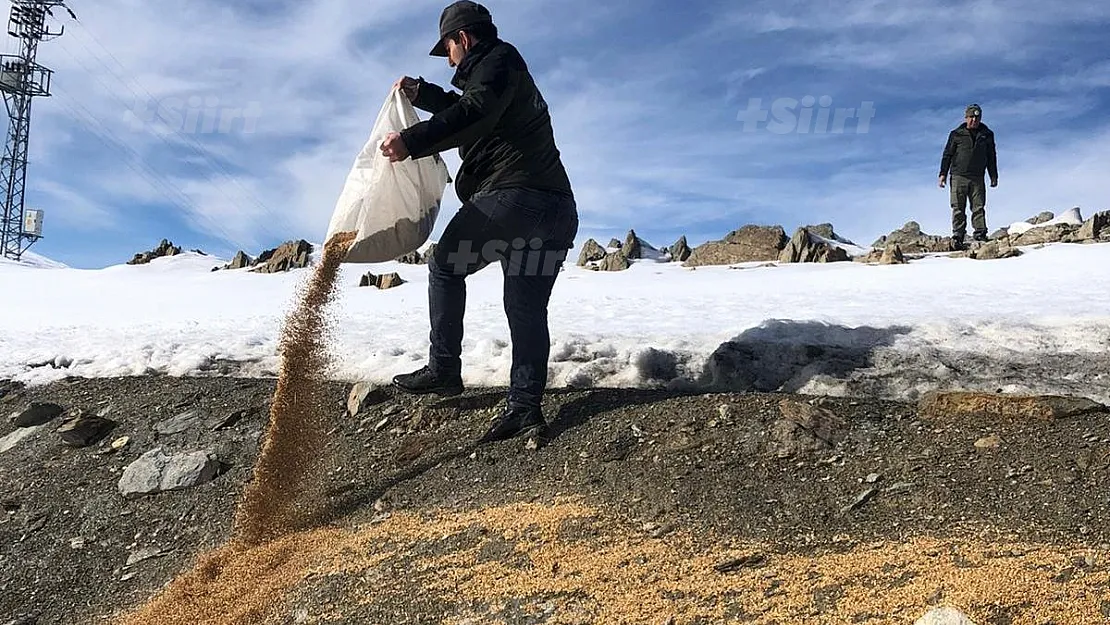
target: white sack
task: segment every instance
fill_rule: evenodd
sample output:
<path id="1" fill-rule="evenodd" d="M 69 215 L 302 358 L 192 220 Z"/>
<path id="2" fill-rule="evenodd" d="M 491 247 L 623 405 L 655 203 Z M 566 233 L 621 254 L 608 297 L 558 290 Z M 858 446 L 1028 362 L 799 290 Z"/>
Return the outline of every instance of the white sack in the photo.
<path id="1" fill-rule="evenodd" d="M 335 234 L 354 231 L 358 234 L 345 259 L 349 263 L 373 263 L 390 261 L 416 250 L 428 240 L 436 222 L 445 188 L 451 180 L 444 161 L 437 155 L 416 160 L 410 159 L 394 163 L 381 154 L 380 147 L 386 135 L 391 132 L 398 132 L 419 122 L 415 109 L 399 89 L 394 88 L 382 107 L 368 140 L 356 158 L 335 207 L 325 241 L 330 241 Z"/>

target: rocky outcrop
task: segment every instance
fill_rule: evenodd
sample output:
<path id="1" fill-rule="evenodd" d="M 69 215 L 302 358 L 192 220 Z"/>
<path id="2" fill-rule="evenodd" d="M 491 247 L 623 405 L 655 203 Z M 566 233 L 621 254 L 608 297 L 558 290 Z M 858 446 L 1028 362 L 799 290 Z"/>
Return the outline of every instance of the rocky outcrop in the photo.
<path id="1" fill-rule="evenodd" d="M 780 254 L 779 261 L 783 263 L 819 263 L 844 262 L 852 260 L 844 249 L 826 242 L 835 236 L 830 225 L 827 231 L 830 236 L 822 238 L 813 234 L 805 227 L 799 228 Z"/>
<path id="2" fill-rule="evenodd" d="M 177 255 L 182 253 L 182 248 L 173 245 L 170 241 L 163 239 L 157 247 L 150 251 L 137 253 L 127 264 L 134 265 L 146 264 L 157 258 Z"/>
<path id="3" fill-rule="evenodd" d="M 380 275 L 376 275 L 372 273 L 368 273 L 362 276 L 359 287 L 374 287 L 383 290 L 394 288 L 406 283 L 397 273 L 391 273 Z"/>
<path id="4" fill-rule="evenodd" d="M 1054 224 L 1052 225 L 1041 225 L 1015 236 L 1011 233 L 1008 240 L 1012 246 L 1030 246 L 1064 242 L 1075 242 L 1079 240 L 1074 237 L 1081 227 L 1068 224 Z"/>
<path id="5" fill-rule="evenodd" d="M 234 270 L 246 268 L 253 266 L 255 262 L 252 258 L 243 251 L 241 250 L 236 253 L 231 262 L 226 265 L 223 269 L 230 270 Z"/>
<path id="6" fill-rule="evenodd" d="M 628 270 L 631 265 L 628 258 L 622 252 L 608 254 L 595 268 L 601 271 L 606 271 L 610 272 Z"/>
<path id="7" fill-rule="evenodd" d="M 887 246 L 885 249 L 873 249 L 868 254 L 854 258 L 855 261 L 870 264 L 889 265 L 904 264 L 908 263 L 899 245 L 896 244 Z"/>
<path id="8" fill-rule="evenodd" d="M 953 251 L 951 238 L 927 234 L 922 231 L 920 225 L 914 221 L 910 221 L 901 228 L 888 235 L 879 238 L 871 247 L 882 249 L 891 245 L 898 245 L 903 253 L 908 254 L 937 253 Z"/>
<path id="9" fill-rule="evenodd" d="M 586 267 L 593 263 L 599 262 L 605 258 L 608 253 L 605 248 L 601 247 L 598 242 L 591 238 L 584 243 L 580 253 L 577 265 L 581 267 Z"/>
<path id="10" fill-rule="evenodd" d="M 304 239 L 296 241 L 289 241 L 274 249 L 263 252 L 255 263 L 255 267 L 252 271 L 257 273 L 272 274 L 308 267 L 314 247 Z"/>
<path id="11" fill-rule="evenodd" d="M 1081 241 L 1091 241 L 1100 240 L 1105 235 L 1110 235 L 1110 211 L 1103 211 L 1094 214 L 1087 220 L 1084 223 L 1076 233 L 1076 237 Z"/>
<path id="12" fill-rule="evenodd" d="M 730 233 L 722 240 L 709 242 L 694 249 L 684 265 L 690 267 L 717 265 L 727 265 L 745 262 L 760 262 L 777 261 L 789 241 L 782 226 L 767 226 L 748 225 Z"/>
<path id="13" fill-rule="evenodd" d="M 668 250 L 670 256 L 673 261 L 684 262 L 690 257 L 691 253 L 686 236 L 682 235 Z"/>
<path id="14" fill-rule="evenodd" d="M 829 223 L 823 223 L 821 224 L 804 226 L 811 233 L 829 240 L 848 245 L 856 246 L 856 244 L 850 240 L 842 237 L 836 233 L 833 224 Z"/>

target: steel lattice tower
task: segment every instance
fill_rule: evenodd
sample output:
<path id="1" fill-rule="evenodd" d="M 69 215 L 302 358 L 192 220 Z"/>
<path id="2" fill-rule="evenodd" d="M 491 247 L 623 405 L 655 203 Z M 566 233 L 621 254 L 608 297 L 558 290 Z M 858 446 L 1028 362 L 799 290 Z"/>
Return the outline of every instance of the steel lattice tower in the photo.
<path id="1" fill-rule="evenodd" d="M 0 183 L 5 194 L 2 219 L 0 223 L 0 256 L 18 260 L 24 251 L 41 237 L 41 212 L 35 211 L 30 224 L 25 221 L 24 198 L 28 161 L 31 103 L 35 96 L 50 96 L 51 71 L 36 62 L 38 43 L 62 35 L 64 28 L 52 33 L 47 26 L 47 17 L 53 15 L 52 8 L 63 8 L 73 17 L 73 13 L 65 5 L 63 0 L 13 0 L 7 34 L 20 40 L 20 53 L 16 55 L 0 55 L 0 89 L 3 93 L 9 121 L 6 145 L 0 165 Z"/>

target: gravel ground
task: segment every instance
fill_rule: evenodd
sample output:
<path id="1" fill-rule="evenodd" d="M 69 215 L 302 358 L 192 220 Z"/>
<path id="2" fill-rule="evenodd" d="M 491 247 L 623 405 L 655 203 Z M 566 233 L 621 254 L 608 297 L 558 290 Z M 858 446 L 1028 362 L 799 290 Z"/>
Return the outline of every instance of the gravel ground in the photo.
<path id="1" fill-rule="evenodd" d="M 328 468 L 321 525 L 336 528 L 290 542 L 282 563 L 263 566 L 290 576 L 280 597 L 263 598 L 243 615 L 206 615 L 203 622 L 472 623 L 612 622 L 613 614 L 626 614 L 628 623 L 789 622 L 804 615 L 813 622 L 912 622 L 914 601 L 922 609 L 946 595 L 931 586 L 898 585 L 921 593 L 887 609 L 865 603 L 863 573 L 823 573 L 831 582 L 806 590 L 806 601 L 790 608 L 779 595 L 797 597 L 810 567 L 851 565 L 884 568 L 860 555 L 873 547 L 893 568 L 882 573 L 894 580 L 940 556 L 951 568 L 938 571 L 949 596 L 960 596 L 954 571 L 1008 580 L 992 563 L 1002 552 L 1033 587 L 1011 584 L 1010 594 L 966 600 L 982 623 L 1074 623 L 1051 602 L 1085 606 L 1068 589 L 1110 596 L 1107 572 L 1110 453 L 1110 421 L 1105 411 L 1046 422 L 982 417 L 938 421 L 920 417 L 916 405 L 874 400 L 766 394 L 693 394 L 630 390 L 554 391 L 545 406 L 556 436 L 536 450 L 515 441 L 480 447 L 473 443 L 500 405 L 500 389 L 475 389 L 453 399 L 404 397 L 385 389 L 371 394 L 368 408 L 352 418 L 345 413 L 349 384 L 333 384 L 335 424 L 325 447 L 313 450 Z M 76 448 L 62 443 L 59 416 L 0 453 L 0 624 L 92 623 L 139 607 L 229 537 L 233 512 L 255 461 L 276 382 L 256 379 L 146 377 L 114 379 L 72 379 L 33 389 L 0 382 L 0 414 L 17 414 L 36 401 L 111 418 L 116 426 L 94 445 Z M 124 498 L 117 487 L 125 468 L 155 447 L 172 454 L 206 450 L 220 461 L 214 479 L 184 490 Z M 573 560 L 605 562 L 622 571 L 648 552 L 625 552 L 632 547 L 649 550 L 660 572 L 680 571 L 688 586 L 644 573 L 621 581 L 645 599 L 626 609 L 604 589 L 615 580 Z M 529 583 L 546 557 L 578 571 L 577 586 L 519 586 L 514 574 L 530 570 Z M 216 573 L 238 569 L 229 555 L 208 570 L 248 607 L 265 576 L 246 587 Z M 768 565 L 775 575 L 750 588 L 732 578 L 721 588 L 718 577 Z M 1035 595 L 1042 587 L 1059 591 L 1038 601 L 1013 599 L 1013 588 Z M 672 604 L 673 615 L 642 611 L 661 596 Z M 1087 614 L 1110 619 L 1110 604 L 1091 602 Z M 16 431 L 14 422 L 0 421 L 0 440 Z M 810 428 L 799 428 L 783 415 L 800 415 Z M 692 562 L 731 566 L 683 569 Z M 182 622 L 166 616 L 148 622 Z"/>

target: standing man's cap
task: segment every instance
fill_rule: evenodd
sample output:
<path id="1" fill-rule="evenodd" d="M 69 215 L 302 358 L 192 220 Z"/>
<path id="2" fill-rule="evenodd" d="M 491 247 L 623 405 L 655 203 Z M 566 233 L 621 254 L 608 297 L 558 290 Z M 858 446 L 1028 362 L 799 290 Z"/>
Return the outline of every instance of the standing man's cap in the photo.
<path id="1" fill-rule="evenodd" d="M 488 9 L 482 5 L 468 0 L 461 0 L 446 7 L 441 14 L 440 23 L 440 39 L 430 52 L 430 56 L 447 57 L 448 53 L 444 39 L 449 34 L 473 25 L 483 23 L 492 23 L 492 17 Z"/>
<path id="2" fill-rule="evenodd" d="M 982 117 L 982 110 L 978 104 L 970 104 L 965 111 L 965 117 Z"/>

